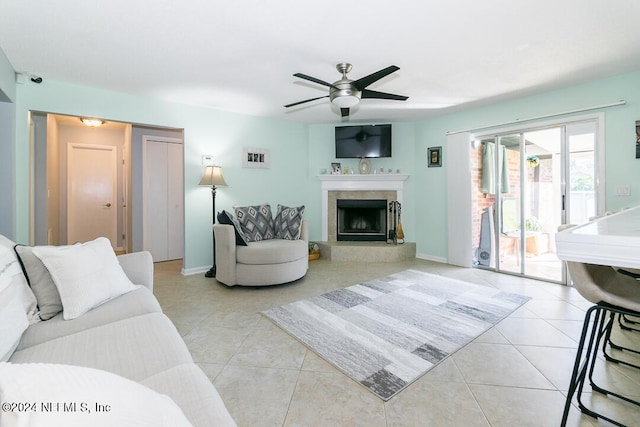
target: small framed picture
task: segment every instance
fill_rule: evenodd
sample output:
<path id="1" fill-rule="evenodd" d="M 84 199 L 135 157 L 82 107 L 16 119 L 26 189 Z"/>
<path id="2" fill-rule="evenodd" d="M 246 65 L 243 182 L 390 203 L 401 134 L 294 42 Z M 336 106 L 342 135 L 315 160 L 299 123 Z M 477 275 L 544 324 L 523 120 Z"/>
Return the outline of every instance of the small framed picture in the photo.
<path id="1" fill-rule="evenodd" d="M 242 167 L 253 168 L 261 168 L 266 169 L 270 168 L 270 152 L 268 149 L 252 147 L 243 147 Z"/>
<path id="2" fill-rule="evenodd" d="M 332 170 L 332 174 L 341 174 L 341 163 L 337 162 L 332 162 L 334 163 L 331 163 Z"/>
<path id="3" fill-rule="evenodd" d="M 428 167 L 442 167 L 442 147 L 427 147 L 427 157 Z"/>

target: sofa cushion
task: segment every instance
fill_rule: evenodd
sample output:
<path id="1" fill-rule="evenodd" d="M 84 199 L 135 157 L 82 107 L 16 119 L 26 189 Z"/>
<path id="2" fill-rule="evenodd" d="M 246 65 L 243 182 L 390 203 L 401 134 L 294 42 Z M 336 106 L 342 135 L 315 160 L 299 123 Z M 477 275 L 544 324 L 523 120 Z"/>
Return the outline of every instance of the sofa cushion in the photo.
<path id="1" fill-rule="evenodd" d="M 0 361 L 7 361 L 17 346 L 23 333 L 30 324 L 37 321 L 36 306 L 36 299 L 29 287 L 22 272 L 17 258 L 13 250 L 14 243 L 0 234 Z"/>
<path id="2" fill-rule="evenodd" d="M 91 310 L 78 318 L 70 320 L 64 320 L 61 313 L 45 322 L 39 322 L 30 326 L 23 334 L 19 345 L 18 350 L 33 346 L 50 340 L 120 320 L 150 313 L 161 313 L 161 306 L 148 288 L 140 286 L 138 289 L 113 299 Z"/>
<path id="3" fill-rule="evenodd" d="M 235 237 L 236 245 L 246 246 L 248 242 L 246 237 L 238 220 L 230 213 L 225 210 L 221 211 L 223 212 L 218 213 L 217 217 L 219 224 L 233 225 L 235 232 Z"/>
<path id="4" fill-rule="evenodd" d="M 15 288 L 8 288 L 0 293 L 0 362 L 7 361 L 11 356 L 18 345 L 24 332 L 29 326 L 27 316 L 21 308 L 19 297 Z"/>
<path id="5" fill-rule="evenodd" d="M 307 242 L 300 240 L 293 240 L 273 239 L 256 242 L 251 242 L 245 247 L 238 246 L 236 250 L 236 259 L 238 263 L 260 265 L 284 263 L 289 262 L 308 257 L 308 249 Z"/>
<path id="6" fill-rule="evenodd" d="M 134 286 L 124 272 L 117 259 L 108 239 L 100 237 L 92 241 L 76 245 L 59 247 L 43 246 L 33 248 L 33 252 L 43 263 L 47 268 L 59 292 L 63 307 L 63 316 L 65 320 L 73 319 L 84 314 L 93 308 L 115 297 L 134 290 Z"/>
<path id="7" fill-rule="evenodd" d="M 97 426 L 122 426 L 126 425 L 143 427 L 168 426 L 191 426 L 184 414 L 172 399 L 131 380 L 103 371 L 84 367 L 38 363 L 34 364 L 22 364 L 0 363 L 0 402 L 18 402 L 27 405 L 14 411 L 6 410 L 0 411 L 0 425 L 14 426 L 23 425 L 54 425 L 67 427 L 92 425 Z M 42 405 L 55 404 L 50 411 L 43 410 Z M 57 402 L 64 402 L 66 410 L 58 409 Z M 102 405 L 103 410 L 99 410 L 98 405 Z"/>
<path id="8" fill-rule="evenodd" d="M 235 207 L 235 213 L 237 218 L 246 237 L 249 242 L 267 240 L 275 238 L 275 234 L 271 209 L 270 204 L 264 204 L 256 206 Z"/>
<path id="9" fill-rule="evenodd" d="M 278 204 L 276 216 L 274 220 L 274 226 L 276 234 L 276 238 L 288 240 L 296 240 L 300 238 L 301 228 L 305 206 L 295 207 L 289 207 Z"/>
<path id="10" fill-rule="evenodd" d="M 18 257 L 27 280 L 37 300 L 40 319 L 44 320 L 48 320 L 61 312 L 63 308 L 59 293 L 46 267 L 39 258 L 33 254 L 33 247 L 22 245 L 16 245 L 14 249 Z"/>
<path id="11" fill-rule="evenodd" d="M 179 364 L 191 363 L 193 359 L 175 327 L 163 313 L 149 313 L 99 326 L 51 340 L 14 352 L 9 361 L 15 363 L 32 363 L 36 362 L 66 364 L 96 368 L 115 373 L 135 381 L 140 381 Z"/>
<path id="12" fill-rule="evenodd" d="M 191 363 L 177 366 L 157 374 L 142 381 L 142 384 L 158 392 L 169 396 L 181 407 L 184 414 L 194 426 L 201 426 L 232 427 L 236 425 L 227 410 L 220 396 L 209 379 L 196 364 Z"/>

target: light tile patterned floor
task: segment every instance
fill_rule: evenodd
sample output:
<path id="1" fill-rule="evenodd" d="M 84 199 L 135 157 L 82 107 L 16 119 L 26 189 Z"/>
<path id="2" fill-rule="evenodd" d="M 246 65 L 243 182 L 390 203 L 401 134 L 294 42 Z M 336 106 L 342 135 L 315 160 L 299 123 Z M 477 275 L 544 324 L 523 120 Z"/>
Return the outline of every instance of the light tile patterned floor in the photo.
<path id="1" fill-rule="evenodd" d="M 227 287 L 201 275 L 180 276 L 181 261 L 156 263 L 155 295 L 184 338 L 195 360 L 211 378 L 239 427 L 300 426 L 378 426 L 382 427 L 411 426 L 559 426 L 585 308 L 590 306 L 573 288 L 474 269 L 467 269 L 421 260 L 393 263 L 342 263 L 320 260 L 311 262 L 306 278 L 291 284 L 261 288 Z M 532 300 L 479 338 L 456 353 L 389 401 L 384 402 L 334 368 L 261 315 L 262 310 L 407 269 L 412 268 L 531 296 Z M 640 398 L 640 371 L 602 363 L 596 374 L 601 381 Z M 639 425 L 640 408 L 596 394 L 591 397 L 595 406 L 630 425 Z M 568 426 L 607 425 L 582 414 L 574 407 Z M 630 337 L 640 349 L 640 333 Z"/>

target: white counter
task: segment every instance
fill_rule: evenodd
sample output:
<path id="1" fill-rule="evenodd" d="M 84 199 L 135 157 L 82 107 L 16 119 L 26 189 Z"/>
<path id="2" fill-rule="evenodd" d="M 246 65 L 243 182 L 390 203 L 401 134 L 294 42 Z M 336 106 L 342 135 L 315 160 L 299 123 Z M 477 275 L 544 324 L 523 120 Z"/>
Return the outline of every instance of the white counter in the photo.
<path id="1" fill-rule="evenodd" d="M 557 256 L 562 260 L 630 268 L 640 268 L 640 206 L 611 215 L 602 217 L 588 223 L 556 233 Z"/>

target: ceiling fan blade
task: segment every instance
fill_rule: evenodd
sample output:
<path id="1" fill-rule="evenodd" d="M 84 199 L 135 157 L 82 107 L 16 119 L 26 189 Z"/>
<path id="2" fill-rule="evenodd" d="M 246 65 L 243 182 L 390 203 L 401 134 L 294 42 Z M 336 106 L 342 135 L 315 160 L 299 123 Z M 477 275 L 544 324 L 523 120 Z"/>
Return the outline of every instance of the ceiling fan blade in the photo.
<path id="1" fill-rule="evenodd" d="M 348 117 L 349 115 L 349 108 L 342 108 L 340 109 L 341 111 L 341 116 L 344 117 Z"/>
<path id="2" fill-rule="evenodd" d="M 294 73 L 293 76 L 307 80 L 326 86 L 331 87 L 333 87 L 333 85 L 329 83 L 311 76 L 306 75 L 301 73 Z"/>
<path id="3" fill-rule="evenodd" d="M 327 96 L 324 96 L 308 99 L 301 101 L 289 104 L 284 106 L 286 108 L 287 108 L 305 103 L 313 101 L 324 98 L 328 98 L 329 96 L 330 95 L 325 95 Z"/>
<path id="4" fill-rule="evenodd" d="M 400 69 L 398 67 L 393 65 L 386 68 L 359 79 L 353 82 L 354 86 L 361 91 L 365 88 L 371 84 L 392 73 Z"/>
<path id="5" fill-rule="evenodd" d="M 383 99 L 392 100 L 405 101 L 409 98 L 406 96 L 399 95 L 365 89 L 362 92 L 361 98 L 366 98 Z"/>

